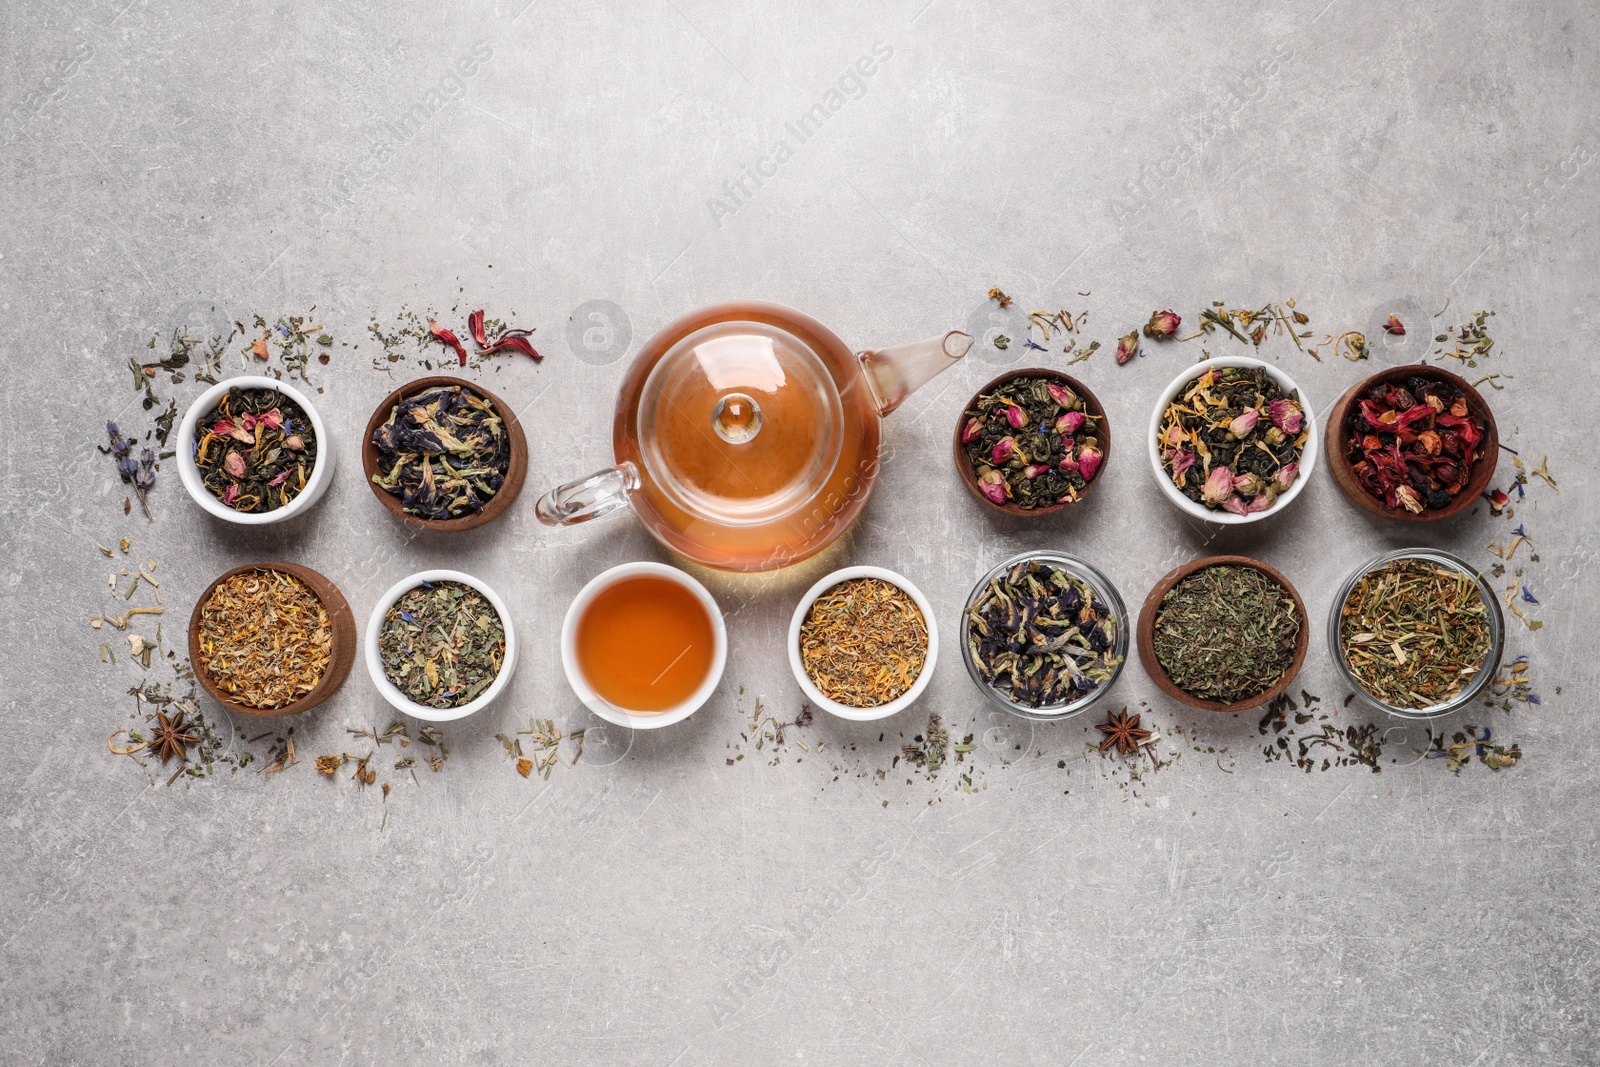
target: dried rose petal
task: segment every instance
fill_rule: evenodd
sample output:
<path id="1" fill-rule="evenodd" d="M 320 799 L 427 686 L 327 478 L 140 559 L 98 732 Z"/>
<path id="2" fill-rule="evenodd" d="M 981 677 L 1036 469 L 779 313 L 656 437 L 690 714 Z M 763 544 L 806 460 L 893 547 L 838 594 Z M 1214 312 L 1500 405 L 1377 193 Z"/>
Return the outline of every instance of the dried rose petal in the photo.
<path id="1" fill-rule="evenodd" d="M 1077 399 L 1075 394 L 1068 387 L 1051 381 L 1046 387 L 1048 393 L 1057 404 L 1065 408 L 1071 406 Z"/>
<path id="2" fill-rule="evenodd" d="M 1026 423 L 1026 415 L 1020 406 L 1011 403 L 1004 408 L 1004 418 L 1012 429 L 1022 429 Z"/>
<path id="3" fill-rule="evenodd" d="M 1265 486 L 1263 480 L 1256 474 L 1247 472 L 1235 478 L 1233 487 L 1235 492 L 1246 497 L 1252 497 L 1261 492 Z"/>
<path id="4" fill-rule="evenodd" d="M 1137 329 L 1119 339 L 1115 358 L 1118 365 L 1125 364 L 1139 354 L 1139 334 Z"/>
<path id="5" fill-rule="evenodd" d="M 1082 411 L 1068 411 L 1058 418 L 1055 425 L 1056 431 L 1065 435 L 1076 433 L 1084 424 L 1086 417 Z"/>
<path id="6" fill-rule="evenodd" d="M 1092 480 L 1100 467 L 1104 455 L 1097 449 L 1093 447 L 1085 447 L 1078 456 L 1079 472 L 1086 481 Z"/>
<path id="7" fill-rule="evenodd" d="M 465 366 L 467 362 L 467 352 L 455 334 L 450 330 L 440 327 L 431 316 L 427 321 L 430 332 L 435 340 L 450 347 L 457 353 L 460 366 Z"/>
<path id="8" fill-rule="evenodd" d="M 1490 504 L 1492 513 L 1497 515 L 1500 514 L 1509 502 L 1509 495 L 1503 491 L 1497 489 L 1485 494 Z"/>
<path id="9" fill-rule="evenodd" d="M 1259 412 L 1254 409 L 1247 409 L 1232 420 L 1229 425 L 1229 430 L 1235 437 L 1242 438 L 1249 434 L 1255 427 L 1260 417 Z"/>
<path id="10" fill-rule="evenodd" d="M 1144 327 L 1144 335 L 1154 338 L 1168 338 L 1173 336 L 1181 323 L 1181 317 L 1171 310 L 1152 312 L 1149 322 Z"/>
<path id="11" fill-rule="evenodd" d="M 1023 469 L 1024 474 L 1030 481 L 1048 472 L 1050 468 L 1048 464 L 1026 464 Z"/>
<path id="12" fill-rule="evenodd" d="M 244 477 L 247 468 L 243 455 L 237 452 L 230 452 L 225 459 L 223 466 L 227 473 L 236 478 Z"/>
<path id="13" fill-rule="evenodd" d="M 1406 334 L 1406 328 L 1396 315 L 1390 314 L 1383 326 L 1384 331 L 1392 335 L 1403 336 Z"/>
<path id="14" fill-rule="evenodd" d="M 974 417 L 968 420 L 963 429 L 960 441 L 964 444 L 969 443 L 974 440 L 980 435 L 981 429 L 981 418 Z"/>
<path id="15" fill-rule="evenodd" d="M 300 435 L 296 434 L 285 438 L 283 445 L 292 451 L 300 451 L 304 449 L 304 440 Z"/>
<path id="16" fill-rule="evenodd" d="M 1175 484 L 1182 488 L 1186 472 L 1193 466 L 1197 459 L 1196 454 L 1188 449 L 1180 449 L 1172 455 L 1172 473 Z"/>
<path id="17" fill-rule="evenodd" d="M 1067 454 L 1061 460 L 1058 465 L 1062 469 L 1074 473 L 1080 472 L 1080 463 L 1071 446 L 1068 446 Z"/>
<path id="18" fill-rule="evenodd" d="M 1274 474 L 1273 483 L 1280 491 L 1288 489 L 1296 479 L 1298 474 L 1298 460 L 1284 465 Z"/>
<path id="19" fill-rule="evenodd" d="M 222 502 L 226 505 L 232 505 L 236 500 L 240 493 L 240 487 L 236 484 L 230 484 L 225 490 L 222 497 Z"/>
<path id="20" fill-rule="evenodd" d="M 1228 511 L 1242 516 L 1249 513 L 1246 501 L 1241 497 L 1237 495 L 1230 495 L 1223 503 L 1223 508 Z"/>
<path id="21" fill-rule="evenodd" d="M 1300 432 L 1303 418 L 1303 413 L 1298 403 L 1282 398 L 1271 400 L 1269 407 L 1269 417 L 1272 424 L 1286 434 L 1296 434 Z"/>
<path id="22" fill-rule="evenodd" d="M 267 484 L 272 487 L 277 487 L 287 480 L 290 474 L 294 472 L 294 468 L 286 468 L 268 482 Z"/>
<path id="23" fill-rule="evenodd" d="M 1233 473 L 1228 467 L 1217 467 L 1211 471 L 1202 488 L 1202 501 L 1211 506 L 1221 505 L 1233 492 L 1234 477 Z"/>
<path id="24" fill-rule="evenodd" d="M 257 418 L 258 423 L 272 429 L 281 429 L 283 425 L 283 419 L 281 411 L 278 408 L 274 407 Z"/>
<path id="25" fill-rule="evenodd" d="M 980 490 L 987 499 L 998 505 L 1003 505 L 1006 501 L 1006 493 L 1003 476 L 997 471 L 990 469 L 980 475 L 978 481 Z"/>
<path id="26" fill-rule="evenodd" d="M 1246 514 L 1258 513 L 1267 509 L 1273 503 L 1272 498 L 1262 492 L 1254 496 L 1247 505 L 1246 510 Z"/>
<path id="27" fill-rule="evenodd" d="M 1164 436 L 1165 443 L 1169 446 L 1177 446 L 1182 444 L 1185 436 L 1182 427 L 1175 423 L 1169 426 Z"/>
<path id="28" fill-rule="evenodd" d="M 991 461 L 996 464 L 1003 464 L 1016 452 L 1016 445 L 1014 439 L 1010 437 L 1004 437 L 995 443 L 991 451 Z"/>

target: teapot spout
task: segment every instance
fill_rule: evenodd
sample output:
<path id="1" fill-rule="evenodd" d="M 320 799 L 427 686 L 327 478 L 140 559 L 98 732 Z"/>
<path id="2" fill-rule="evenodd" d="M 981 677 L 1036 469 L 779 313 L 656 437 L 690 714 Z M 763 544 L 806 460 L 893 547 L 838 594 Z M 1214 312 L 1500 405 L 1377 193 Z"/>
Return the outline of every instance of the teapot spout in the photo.
<path id="1" fill-rule="evenodd" d="M 963 358 L 973 345 L 973 337 L 961 331 L 953 330 L 942 335 L 894 347 L 863 351 L 857 356 L 881 415 L 887 415 L 897 408 L 909 395 Z"/>

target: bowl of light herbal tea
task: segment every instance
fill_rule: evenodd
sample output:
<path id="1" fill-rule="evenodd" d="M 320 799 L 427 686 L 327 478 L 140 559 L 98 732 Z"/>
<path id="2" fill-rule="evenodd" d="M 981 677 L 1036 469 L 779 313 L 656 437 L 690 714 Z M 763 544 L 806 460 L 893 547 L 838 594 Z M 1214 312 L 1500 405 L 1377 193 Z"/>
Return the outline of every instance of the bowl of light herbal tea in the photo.
<path id="1" fill-rule="evenodd" d="M 1038 721 L 1058 721 L 1084 712 L 1109 690 L 1125 664 L 1129 640 L 1124 603 L 1110 579 L 1086 562 L 1061 552 L 1035 551 L 1016 556 L 989 570 L 974 587 L 963 610 L 962 636 L 963 658 L 973 682 L 1001 707 L 1012 714 Z"/>
<path id="2" fill-rule="evenodd" d="M 1414 365 L 1388 368 L 1351 387 L 1331 410 L 1324 437 L 1329 465 L 1338 486 L 1351 501 L 1370 514 L 1399 520 L 1426 521 L 1451 517 L 1477 501 L 1494 476 L 1499 448 L 1497 425 L 1483 396 L 1463 378 L 1436 367 Z"/>
<path id="3" fill-rule="evenodd" d="M 488 585 L 469 575 L 454 570 L 431 570 L 414 574 L 393 585 L 379 600 L 369 620 L 364 647 L 366 664 L 375 686 L 392 706 L 414 717 L 431 721 L 452 721 L 470 716 L 492 702 L 509 684 L 517 661 L 514 629 L 506 604 Z"/>
<path id="4" fill-rule="evenodd" d="M 1110 453 L 1110 426 L 1103 405 L 1080 381 L 1058 371 L 1034 367 L 1001 375 L 983 386 L 968 403 L 957 422 L 954 440 L 955 465 L 963 484 L 983 504 L 1005 514 L 1027 516 L 1051 514 L 1082 500 L 1101 474 Z"/>
<path id="5" fill-rule="evenodd" d="M 189 657 L 198 681 L 208 695 L 229 710 L 256 716 L 283 716 L 311 710 L 332 696 L 346 680 L 355 656 L 357 637 L 351 608 L 336 586 L 320 573 L 292 563 L 272 562 L 235 567 L 218 577 L 202 593 L 191 616 L 188 634 Z"/>
<path id="6" fill-rule="evenodd" d="M 431 530 L 458 531 L 480 527 L 506 511 L 519 493 L 527 472 L 527 440 L 513 409 L 487 389 L 451 376 L 428 376 L 409 383 L 382 400 L 369 420 L 363 440 L 363 468 L 367 482 L 382 505 L 407 524 Z"/>
<path id="7" fill-rule="evenodd" d="M 1315 467 L 1318 430 L 1313 413 L 1296 383 L 1275 367 L 1250 357 L 1217 357 L 1191 366 L 1173 380 L 1154 407 L 1148 434 L 1149 458 L 1162 493 L 1182 511 L 1206 521 L 1221 524 L 1247 524 L 1280 511 L 1302 491 Z"/>
<path id="8" fill-rule="evenodd" d="M 249 525 L 281 522 L 310 508 L 323 495 L 331 481 L 335 454 L 324 422 L 306 395 L 280 380 L 263 376 L 241 376 L 219 383 L 201 394 L 190 406 L 180 426 L 176 449 L 180 478 L 190 496 L 208 513 L 230 522 Z"/>
<path id="9" fill-rule="evenodd" d="M 824 577 L 808 590 L 794 610 L 788 637 L 789 660 L 797 683 L 813 705 L 845 720 L 870 721 L 885 718 L 905 709 L 919 697 L 930 682 L 937 657 L 938 630 L 927 597 L 903 576 L 882 568 L 861 566 L 842 569 Z"/>
<path id="10" fill-rule="evenodd" d="M 1345 582 L 1333 601 L 1328 624 L 1329 651 L 1340 674 L 1361 701 L 1373 707 L 1404 718 L 1429 718 L 1447 714 L 1474 702 L 1494 679 L 1503 654 L 1504 622 L 1499 603 L 1483 575 L 1461 558 L 1439 550 L 1416 548 L 1382 554 L 1356 570 Z"/>
<path id="11" fill-rule="evenodd" d="M 1243 556 L 1221 555 L 1194 560 L 1169 572 L 1150 592 L 1140 612 L 1137 641 L 1142 664 L 1150 677 L 1168 696 L 1199 710 L 1233 712 L 1269 703 L 1288 688 L 1304 663 L 1309 639 L 1306 610 L 1297 590 L 1280 572 L 1260 561 Z"/>

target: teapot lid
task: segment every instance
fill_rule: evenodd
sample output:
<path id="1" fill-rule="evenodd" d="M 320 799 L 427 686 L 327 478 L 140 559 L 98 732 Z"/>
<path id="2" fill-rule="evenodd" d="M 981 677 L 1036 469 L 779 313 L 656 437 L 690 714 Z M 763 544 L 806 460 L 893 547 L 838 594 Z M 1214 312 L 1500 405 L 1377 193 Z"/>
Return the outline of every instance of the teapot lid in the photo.
<path id="1" fill-rule="evenodd" d="M 813 501 L 834 471 L 842 449 L 844 411 L 837 385 L 823 360 L 810 346 L 779 326 L 746 321 L 722 321 L 685 335 L 654 365 L 643 387 L 637 415 L 637 435 L 648 476 L 683 510 L 729 526 L 754 526 L 778 520 Z"/>

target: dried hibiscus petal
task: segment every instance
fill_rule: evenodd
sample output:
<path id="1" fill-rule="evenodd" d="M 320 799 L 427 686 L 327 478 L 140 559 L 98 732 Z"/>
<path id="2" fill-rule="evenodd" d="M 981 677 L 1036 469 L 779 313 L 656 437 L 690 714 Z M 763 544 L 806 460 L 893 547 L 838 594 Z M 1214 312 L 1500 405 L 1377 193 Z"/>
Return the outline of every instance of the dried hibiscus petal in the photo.
<path id="1" fill-rule="evenodd" d="M 1471 412 L 1462 388 L 1449 379 L 1428 377 L 1426 368 L 1416 368 L 1418 374 L 1401 382 L 1371 387 L 1350 411 L 1343 426 L 1344 452 L 1350 469 L 1363 489 L 1389 509 L 1415 514 L 1445 508 L 1464 489 L 1486 433 L 1485 423 Z"/>
<path id="2" fill-rule="evenodd" d="M 460 366 L 465 366 L 467 362 L 467 352 L 456 335 L 448 329 L 439 326 L 431 316 L 427 321 L 430 332 L 435 340 L 450 347 L 457 353 Z"/>

